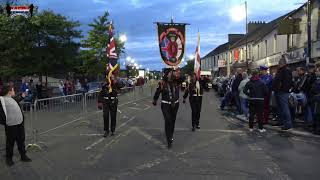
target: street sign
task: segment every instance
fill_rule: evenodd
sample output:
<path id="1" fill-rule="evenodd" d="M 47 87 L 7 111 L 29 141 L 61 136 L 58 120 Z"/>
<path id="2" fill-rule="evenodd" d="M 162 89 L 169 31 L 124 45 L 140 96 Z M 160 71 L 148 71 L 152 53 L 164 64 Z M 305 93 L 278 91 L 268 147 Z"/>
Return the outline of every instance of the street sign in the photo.
<path id="1" fill-rule="evenodd" d="M 226 65 L 226 61 L 224 60 L 218 60 L 218 67 L 220 68 L 221 67 L 225 67 Z"/>

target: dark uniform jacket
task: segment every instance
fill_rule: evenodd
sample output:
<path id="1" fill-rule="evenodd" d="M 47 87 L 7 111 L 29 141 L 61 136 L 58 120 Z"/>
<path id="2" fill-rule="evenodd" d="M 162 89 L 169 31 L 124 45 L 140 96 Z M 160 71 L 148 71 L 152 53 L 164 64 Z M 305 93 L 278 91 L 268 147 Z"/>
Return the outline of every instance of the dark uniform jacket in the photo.
<path id="1" fill-rule="evenodd" d="M 175 83 L 169 83 L 164 81 L 160 81 L 157 88 L 153 99 L 155 103 L 159 98 L 160 94 L 162 95 L 162 103 L 171 104 L 175 103 L 174 104 L 179 102 L 179 86 Z M 172 93 L 173 92 L 175 93 Z"/>
<path id="2" fill-rule="evenodd" d="M 4 110 L 2 106 L 2 104 L 0 101 L 0 124 L 5 125 L 6 125 L 6 116 Z M 17 95 L 19 96 L 13 97 L 13 98 L 18 104 L 24 99 L 21 95 Z M 19 105 L 23 118 L 23 123 L 24 121 L 24 116 L 23 111 L 22 111 L 20 106 Z"/>
<path id="3" fill-rule="evenodd" d="M 109 93 L 109 87 L 107 86 L 102 87 L 102 90 L 99 92 L 98 97 L 98 103 L 102 103 L 104 105 L 109 102 L 113 102 L 117 101 L 118 97 L 118 93 L 120 89 L 121 88 L 122 88 L 120 83 L 115 83 L 112 87 L 112 91 L 113 92 Z"/>
<path id="4" fill-rule="evenodd" d="M 185 91 L 185 93 L 183 97 L 185 100 L 189 95 L 189 99 L 190 98 L 198 96 L 202 96 L 203 95 L 203 91 L 206 83 L 204 80 L 200 80 L 199 82 L 200 86 L 200 90 L 197 94 L 196 87 L 196 82 L 190 83 Z"/>

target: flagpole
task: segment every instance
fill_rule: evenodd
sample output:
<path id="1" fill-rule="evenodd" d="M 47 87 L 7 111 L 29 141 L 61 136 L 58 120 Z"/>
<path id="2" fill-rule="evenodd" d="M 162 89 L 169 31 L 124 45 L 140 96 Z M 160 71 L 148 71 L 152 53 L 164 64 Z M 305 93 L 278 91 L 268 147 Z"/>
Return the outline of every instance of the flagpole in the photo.
<path id="1" fill-rule="evenodd" d="M 247 72 L 249 72 L 249 68 L 248 57 L 248 16 L 247 5 L 247 1 L 245 1 L 245 6 L 246 20 L 246 64 Z"/>

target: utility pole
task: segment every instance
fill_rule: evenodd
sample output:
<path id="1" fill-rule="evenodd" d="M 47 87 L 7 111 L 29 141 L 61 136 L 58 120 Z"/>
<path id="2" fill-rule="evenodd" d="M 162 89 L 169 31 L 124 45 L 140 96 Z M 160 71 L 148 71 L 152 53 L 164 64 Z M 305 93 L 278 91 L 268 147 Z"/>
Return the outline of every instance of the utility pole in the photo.
<path id="1" fill-rule="evenodd" d="M 307 69 L 309 64 L 311 61 L 312 63 L 311 59 L 312 45 L 311 28 L 311 11 L 312 13 L 311 4 L 311 0 L 308 0 L 307 5 L 307 34 L 308 38 L 307 39 L 307 45 L 308 43 L 307 52 L 306 63 Z"/>
<path id="2" fill-rule="evenodd" d="M 246 36 L 245 34 L 246 38 L 246 65 L 247 71 L 249 71 L 249 67 L 248 56 L 248 16 L 247 5 L 247 1 L 245 1 L 245 6 L 246 20 Z"/>

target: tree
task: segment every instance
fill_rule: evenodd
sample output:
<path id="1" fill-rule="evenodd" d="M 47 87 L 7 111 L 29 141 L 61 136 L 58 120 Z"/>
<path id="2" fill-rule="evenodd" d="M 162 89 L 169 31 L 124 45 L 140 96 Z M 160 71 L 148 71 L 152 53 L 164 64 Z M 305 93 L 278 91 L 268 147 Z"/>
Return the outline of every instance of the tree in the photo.
<path id="1" fill-rule="evenodd" d="M 181 68 L 181 71 L 182 75 L 189 74 L 193 74 L 194 72 L 194 60 L 188 60 L 187 62 L 187 66 L 186 64 L 185 66 Z"/>
<path id="2" fill-rule="evenodd" d="M 22 17 L 17 17 L 13 19 L 0 14 L 0 63 L 4 65 L 0 67 L 0 76 L 19 76 L 31 74 L 48 75 L 62 74 L 66 75 L 68 71 L 73 71 L 74 67 L 80 62 L 78 56 L 80 44 L 74 41 L 78 38 L 81 38 L 81 31 L 75 29 L 80 26 L 79 22 L 69 20 L 63 16 L 50 11 L 44 11 L 40 13 L 37 13 L 31 18 L 26 19 Z"/>
<path id="3" fill-rule="evenodd" d="M 81 58 L 83 62 L 83 66 L 79 67 L 80 71 L 84 73 L 89 76 L 100 76 L 105 73 L 106 65 L 106 48 L 109 37 L 108 32 L 110 21 L 108 18 L 110 13 L 105 12 L 103 16 L 100 16 L 92 21 L 94 22 L 88 25 L 92 28 L 88 33 L 88 37 L 82 41 L 82 45 L 83 49 L 81 52 Z M 124 43 L 121 43 L 118 36 L 115 36 L 116 44 L 116 51 L 119 57 L 122 52 L 123 54 L 124 47 Z"/>

